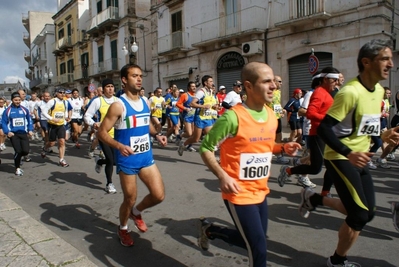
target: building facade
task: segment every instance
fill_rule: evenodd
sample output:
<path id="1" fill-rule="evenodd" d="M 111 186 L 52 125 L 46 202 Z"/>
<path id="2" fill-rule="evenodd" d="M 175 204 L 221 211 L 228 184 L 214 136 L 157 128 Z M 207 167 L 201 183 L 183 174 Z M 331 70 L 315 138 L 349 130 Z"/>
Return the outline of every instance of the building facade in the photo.
<path id="1" fill-rule="evenodd" d="M 253 0 L 249 1 L 231 0 L 151 0 L 151 8 L 154 12 L 152 16 L 153 46 L 153 82 L 165 88 L 174 83 L 184 90 L 189 80 L 196 81 L 205 74 L 212 75 L 216 86 L 224 85 L 228 90 L 239 77 L 240 70 L 245 63 L 252 61 L 266 62 L 273 68 L 274 72 L 283 78 L 282 102 L 287 101 L 295 88 L 309 89 L 311 81 L 311 73 L 317 66 L 319 70 L 326 66 L 332 66 L 340 70 L 348 79 L 357 75 L 357 66 L 356 59 L 359 48 L 367 41 L 375 38 L 392 39 L 397 46 L 399 5 L 393 0 L 378 1 L 366 0 L 331 1 L 323 0 L 299 0 L 273 1 Z M 390 80 L 381 83 L 391 87 L 395 91 L 399 90 L 397 68 L 393 68 Z M 309 67 L 311 51 L 316 58 L 316 66 Z M 398 55 L 394 52 L 394 64 L 399 65 Z"/>
<path id="2" fill-rule="evenodd" d="M 56 78 L 54 85 L 69 88 L 77 88 L 82 94 L 89 81 L 89 77 L 83 73 L 84 67 L 86 62 L 89 62 L 88 55 L 89 46 L 84 44 L 84 35 L 82 32 L 85 30 L 83 21 L 87 21 L 89 17 L 88 10 L 88 0 L 71 0 L 65 4 L 63 1 L 59 1 L 58 11 L 53 17 L 55 28 L 55 41 L 53 44 L 53 53 L 56 58 Z"/>
<path id="3" fill-rule="evenodd" d="M 52 18 L 53 14 L 49 12 L 44 12 L 30 11 L 26 14 L 22 14 L 22 23 L 26 30 L 23 34 L 23 41 L 29 50 L 24 50 L 24 58 L 27 63 L 28 68 L 25 71 L 25 77 L 30 81 L 37 78 L 34 73 L 34 65 L 32 62 L 33 57 L 32 56 L 32 42 L 42 30 L 45 24 L 52 24 L 53 22 Z"/>
<path id="4" fill-rule="evenodd" d="M 52 48 L 53 48 L 54 38 L 54 24 L 46 24 L 40 33 L 36 37 L 33 41 L 31 46 L 32 46 L 31 52 L 32 56 L 31 62 L 34 67 L 33 70 L 32 79 L 30 82 L 29 87 L 32 91 L 36 92 L 41 93 L 46 90 L 57 80 L 56 71 L 56 63 Z"/>
<path id="5" fill-rule="evenodd" d="M 152 77 L 151 68 L 147 67 L 147 61 L 149 64 L 151 57 L 151 45 L 150 41 L 151 35 L 149 31 L 150 23 L 150 4 L 149 0 L 89 0 L 89 11 L 90 17 L 86 26 L 86 34 L 88 34 L 90 39 L 90 46 L 93 52 L 91 57 L 89 57 L 88 74 L 92 82 L 99 85 L 103 79 L 108 78 L 113 79 L 117 92 L 121 87 L 120 74 L 120 70 L 125 64 L 130 63 L 138 64 L 144 69 L 144 76 Z M 143 80 L 143 87 L 148 88 L 152 88 L 152 78 Z"/>

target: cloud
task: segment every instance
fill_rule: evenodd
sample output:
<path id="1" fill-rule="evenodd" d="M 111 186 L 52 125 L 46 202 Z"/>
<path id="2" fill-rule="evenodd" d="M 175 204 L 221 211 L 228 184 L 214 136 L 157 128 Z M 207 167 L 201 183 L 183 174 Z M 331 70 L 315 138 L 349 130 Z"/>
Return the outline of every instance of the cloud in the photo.
<path id="1" fill-rule="evenodd" d="M 29 51 L 29 48 L 23 43 L 23 33 L 27 32 L 22 23 L 22 13 L 26 14 L 30 11 L 39 11 L 54 12 L 54 15 L 57 11 L 57 0 L 42 0 L 38 1 L 24 0 L 18 0 L 16 1 L 7 1 L 7 5 L 3 5 L 0 11 L 0 31 L 2 35 L 0 42 L 0 81 L 4 81 L 9 77 L 16 77 L 24 82 L 29 81 L 24 78 L 23 79 L 25 71 L 28 67 L 28 63 L 23 59 L 24 51 Z"/>
<path id="2" fill-rule="evenodd" d="M 24 78 L 23 78 L 16 76 L 7 76 L 4 78 L 4 82 L 7 83 L 17 83 L 17 81 L 20 81 L 22 85 L 25 81 Z"/>

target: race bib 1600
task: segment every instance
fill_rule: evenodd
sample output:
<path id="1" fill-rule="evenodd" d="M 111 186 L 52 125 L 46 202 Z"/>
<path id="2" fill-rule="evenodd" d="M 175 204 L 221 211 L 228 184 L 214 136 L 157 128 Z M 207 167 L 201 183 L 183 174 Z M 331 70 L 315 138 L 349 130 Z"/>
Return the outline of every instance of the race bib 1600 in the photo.
<path id="1" fill-rule="evenodd" d="M 265 178 L 269 176 L 270 169 L 271 165 L 272 155 L 271 151 L 266 153 L 242 153 L 240 156 L 240 173 L 239 180 L 256 180 Z"/>

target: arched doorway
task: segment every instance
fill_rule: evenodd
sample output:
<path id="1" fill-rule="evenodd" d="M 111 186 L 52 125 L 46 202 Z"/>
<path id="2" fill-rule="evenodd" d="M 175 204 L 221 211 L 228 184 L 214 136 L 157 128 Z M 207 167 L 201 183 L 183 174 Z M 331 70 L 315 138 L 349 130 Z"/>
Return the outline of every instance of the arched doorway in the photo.
<path id="1" fill-rule="evenodd" d="M 217 63 L 217 79 L 216 90 L 222 85 L 226 86 L 227 92 L 231 90 L 236 80 L 241 80 L 241 68 L 245 65 L 245 61 L 241 54 L 236 52 L 228 52 L 222 55 L 219 59 Z"/>

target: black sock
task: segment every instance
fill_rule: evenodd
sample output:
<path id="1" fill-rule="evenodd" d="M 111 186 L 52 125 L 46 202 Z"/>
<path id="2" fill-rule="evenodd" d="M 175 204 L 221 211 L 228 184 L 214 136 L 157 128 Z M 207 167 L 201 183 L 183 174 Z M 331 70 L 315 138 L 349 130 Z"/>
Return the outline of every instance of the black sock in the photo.
<path id="1" fill-rule="evenodd" d="M 310 198 L 310 202 L 314 208 L 315 208 L 320 205 L 321 206 L 323 205 L 322 201 L 323 197 L 321 195 L 317 194 L 313 194 Z"/>
<path id="2" fill-rule="evenodd" d="M 347 260 L 347 258 L 345 256 L 343 257 L 339 255 L 335 252 L 333 256 L 330 257 L 331 261 L 331 263 L 335 265 L 336 264 L 340 264 Z"/>

